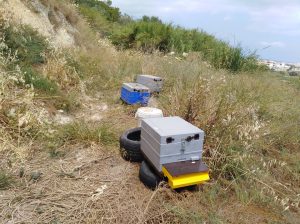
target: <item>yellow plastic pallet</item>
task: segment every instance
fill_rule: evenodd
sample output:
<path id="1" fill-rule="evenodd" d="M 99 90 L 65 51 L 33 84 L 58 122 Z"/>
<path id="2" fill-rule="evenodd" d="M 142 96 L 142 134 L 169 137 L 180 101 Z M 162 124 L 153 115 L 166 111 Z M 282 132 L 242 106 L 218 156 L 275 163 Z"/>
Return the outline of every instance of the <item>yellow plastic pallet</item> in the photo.
<path id="1" fill-rule="evenodd" d="M 171 175 L 163 165 L 162 170 L 163 174 L 168 178 L 168 182 L 171 188 L 174 189 L 189 186 L 200 184 L 204 182 L 209 180 L 209 173 L 207 172 L 203 172 L 186 174 L 174 177 L 172 176 Z"/>

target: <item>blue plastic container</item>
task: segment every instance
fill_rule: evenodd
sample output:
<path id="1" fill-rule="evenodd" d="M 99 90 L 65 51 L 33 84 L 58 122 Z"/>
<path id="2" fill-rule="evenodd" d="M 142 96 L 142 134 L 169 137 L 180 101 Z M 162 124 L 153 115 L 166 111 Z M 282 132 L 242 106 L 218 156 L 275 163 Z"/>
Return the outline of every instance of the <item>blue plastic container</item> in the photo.
<path id="1" fill-rule="evenodd" d="M 121 99 L 128 104 L 132 105 L 133 104 L 140 104 L 144 106 L 146 106 L 150 97 L 150 89 L 147 87 L 141 84 L 137 83 L 123 83 L 121 91 Z"/>

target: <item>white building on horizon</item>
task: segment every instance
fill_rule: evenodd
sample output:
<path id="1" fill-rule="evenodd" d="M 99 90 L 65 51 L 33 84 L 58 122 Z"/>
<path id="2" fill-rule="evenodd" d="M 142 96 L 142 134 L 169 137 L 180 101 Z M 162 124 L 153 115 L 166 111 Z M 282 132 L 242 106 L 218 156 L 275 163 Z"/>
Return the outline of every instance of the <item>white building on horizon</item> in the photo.
<path id="1" fill-rule="evenodd" d="M 265 65 L 268 66 L 269 69 L 280 72 L 281 71 L 287 71 L 291 68 L 292 64 L 287 63 L 283 62 L 279 62 L 271 60 L 261 60 L 260 63 Z"/>

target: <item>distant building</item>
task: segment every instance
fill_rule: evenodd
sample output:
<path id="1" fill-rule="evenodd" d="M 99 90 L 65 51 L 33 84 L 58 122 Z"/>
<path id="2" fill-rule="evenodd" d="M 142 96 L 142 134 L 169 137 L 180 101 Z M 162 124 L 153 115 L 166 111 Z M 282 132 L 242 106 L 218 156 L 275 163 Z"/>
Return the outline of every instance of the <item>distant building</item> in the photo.
<path id="1" fill-rule="evenodd" d="M 272 69 L 274 65 L 275 62 L 268 60 L 263 60 L 259 61 L 259 64 L 264 65 L 265 65 L 270 69 Z"/>
<path id="2" fill-rule="evenodd" d="M 280 73 L 280 71 L 285 72 L 283 71 L 288 71 L 289 68 L 290 70 L 290 66 L 282 62 L 279 62 L 275 63 L 275 64 L 273 68 L 275 71 L 279 71 Z"/>
<path id="3" fill-rule="evenodd" d="M 288 70 L 289 75 L 292 76 L 300 76 L 300 66 L 292 65 Z"/>
<path id="4" fill-rule="evenodd" d="M 282 62 L 280 62 L 269 60 L 261 60 L 260 63 L 261 64 L 265 65 L 270 69 L 274 71 L 283 72 L 284 72 L 288 71 L 291 67 L 293 65 Z"/>

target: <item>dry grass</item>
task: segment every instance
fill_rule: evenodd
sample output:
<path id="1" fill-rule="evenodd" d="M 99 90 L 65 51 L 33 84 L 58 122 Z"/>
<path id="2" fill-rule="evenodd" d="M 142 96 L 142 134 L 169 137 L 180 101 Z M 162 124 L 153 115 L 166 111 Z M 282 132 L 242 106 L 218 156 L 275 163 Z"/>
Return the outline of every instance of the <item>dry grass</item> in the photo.
<path id="1" fill-rule="evenodd" d="M 61 52 L 57 51 L 57 52 L 53 51 L 48 57 L 47 59 L 47 63 L 43 66 L 42 70 L 42 74 L 48 79 L 54 82 L 59 86 L 61 90 L 68 91 L 75 90 L 77 87 L 77 91 L 79 88 L 80 78 L 76 71 L 75 67 L 70 66 L 68 61 L 65 55 Z"/>
<path id="2" fill-rule="evenodd" d="M 208 78 L 199 76 L 180 79 L 171 89 L 168 96 L 161 101 L 166 113 L 172 115 L 178 115 L 204 129 L 206 134 L 204 157 L 212 170 L 212 174 L 218 181 L 224 178 L 231 181 L 229 188 L 236 182 L 235 188 L 244 188 L 240 186 L 246 183 L 252 186 L 252 191 L 246 190 L 248 197 L 260 204 L 265 202 L 272 203 L 282 206 L 284 210 L 289 209 L 298 209 L 299 205 L 298 187 L 299 183 L 299 176 L 293 171 L 289 170 L 292 165 L 282 153 L 281 143 L 285 151 L 294 154 L 299 145 L 299 98 L 291 97 L 295 94 L 299 96 L 299 92 L 277 80 L 270 73 L 259 77 L 245 74 L 235 77 L 218 74 Z M 281 107 L 288 101 L 291 107 Z M 278 108 L 278 100 L 282 100 L 282 105 Z M 286 117 L 282 117 L 283 109 Z M 278 89 L 284 90 L 278 94 Z M 268 107 L 267 113 L 263 107 Z M 272 107 L 276 101 L 276 108 Z M 273 130 L 275 124 L 277 131 Z M 276 96 L 273 99 L 270 95 Z M 296 123 L 289 122 L 296 121 Z"/>
<path id="3" fill-rule="evenodd" d="M 141 221 L 147 218 L 147 206 L 149 209 L 149 204 L 148 199 L 152 197 L 153 193 L 142 186 L 137 177 L 137 167 L 124 161 L 119 157 L 114 154 L 105 152 L 95 145 L 90 148 L 85 148 L 79 144 L 69 149 L 66 148 L 67 154 L 63 160 L 55 160 L 49 161 L 48 155 L 38 155 L 38 162 L 35 158 L 24 166 L 25 174 L 20 181 L 21 186 L 27 185 L 24 189 L 17 187 L 10 190 L 16 194 L 13 199 L 10 207 L 6 206 L 11 200 L 11 196 L 8 192 L 1 202 L 0 206 L 2 211 L 1 216 L 16 222 L 28 221 L 29 219 L 33 222 L 49 222 L 54 221 L 68 223 L 92 223 L 98 220 L 107 223 L 131 223 Z M 30 172 L 37 169 L 43 173 L 41 179 L 37 182 L 30 180 Z"/>
<path id="4" fill-rule="evenodd" d="M 14 222 L 36 223 L 40 222 L 47 223 L 53 222 L 74 223 L 163 223 L 197 223 L 207 221 L 211 223 L 215 223 L 225 218 L 230 222 L 238 221 L 244 223 L 262 223 L 266 219 L 275 222 L 280 222 L 284 219 L 278 215 L 273 214 L 267 209 L 245 205 L 232 201 L 232 193 L 223 189 L 218 183 L 212 183 L 197 191 L 184 191 L 180 193 L 175 192 L 163 185 L 154 191 L 148 190 L 138 179 L 138 165 L 126 162 L 113 152 L 109 152 L 96 145 L 87 148 L 82 145 L 64 146 L 65 155 L 59 159 L 50 159 L 46 153 L 38 153 L 22 166 L 25 176 L 17 178 L 19 183 L 5 193 L 0 202 L 1 211 L 0 216 L 4 222 L 10 220 Z M 38 181 L 30 180 L 30 175 L 34 170 L 43 173 Z M 19 165 L 11 167 L 14 173 L 19 173 Z M 246 215 L 244 216 L 236 217 L 236 211 Z M 258 214 L 253 218 L 250 214 Z"/>

